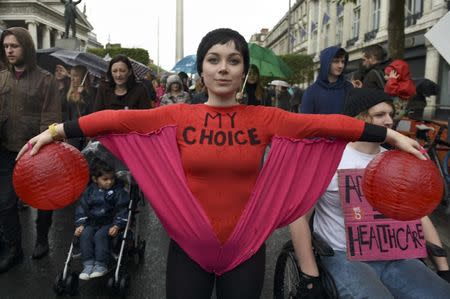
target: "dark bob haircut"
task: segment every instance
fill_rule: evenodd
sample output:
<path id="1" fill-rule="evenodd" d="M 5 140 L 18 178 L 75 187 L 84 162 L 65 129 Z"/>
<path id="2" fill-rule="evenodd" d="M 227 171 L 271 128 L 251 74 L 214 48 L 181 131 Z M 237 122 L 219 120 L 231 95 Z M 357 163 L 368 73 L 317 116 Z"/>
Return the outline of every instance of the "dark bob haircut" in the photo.
<path id="1" fill-rule="evenodd" d="M 202 39 L 198 47 L 197 52 L 197 71 L 200 76 L 202 73 L 202 67 L 203 61 L 207 53 L 210 48 L 217 44 L 223 45 L 233 40 L 235 47 L 235 49 L 241 53 L 243 57 L 244 63 L 244 73 L 246 74 L 249 69 L 249 52 L 248 45 L 245 39 L 241 34 L 234 30 L 226 28 L 220 28 L 209 32 Z"/>
<path id="2" fill-rule="evenodd" d="M 136 76 L 135 76 L 131 62 L 128 58 L 127 56 L 120 54 L 114 57 L 109 63 L 108 69 L 107 72 L 107 77 L 110 87 L 115 88 L 116 84 L 113 78 L 111 68 L 112 70 L 112 65 L 118 62 L 122 62 L 126 64 L 131 73 L 126 84 L 128 90 L 134 87 L 136 83 Z"/>
<path id="3" fill-rule="evenodd" d="M 103 160 L 95 157 L 91 163 L 90 171 L 90 175 L 95 178 L 97 178 L 103 175 L 108 174 L 113 174 L 115 177 L 115 171 L 114 167 L 113 167 Z"/>

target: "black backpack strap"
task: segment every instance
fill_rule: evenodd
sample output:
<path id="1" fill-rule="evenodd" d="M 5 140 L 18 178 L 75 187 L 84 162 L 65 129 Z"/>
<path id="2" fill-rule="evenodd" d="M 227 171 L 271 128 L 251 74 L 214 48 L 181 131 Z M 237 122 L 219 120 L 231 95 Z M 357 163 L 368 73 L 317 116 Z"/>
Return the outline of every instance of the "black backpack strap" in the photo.
<path id="1" fill-rule="evenodd" d="M 383 75 L 381 74 L 381 70 L 374 68 L 373 70 L 375 73 L 379 82 L 381 87 L 384 89 L 385 84 L 386 82 Z"/>

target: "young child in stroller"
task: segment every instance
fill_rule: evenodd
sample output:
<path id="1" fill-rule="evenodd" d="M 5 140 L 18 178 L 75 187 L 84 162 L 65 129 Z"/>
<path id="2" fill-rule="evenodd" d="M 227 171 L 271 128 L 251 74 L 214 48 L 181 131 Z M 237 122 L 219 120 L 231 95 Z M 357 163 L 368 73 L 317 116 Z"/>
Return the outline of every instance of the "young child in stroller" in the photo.
<path id="1" fill-rule="evenodd" d="M 105 275 L 108 271 L 108 266 L 111 256 L 111 238 L 116 236 L 120 230 L 126 226 L 127 222 L 127 209 L 129 202 L 129 196 L 122 183 L 115 179 L 115 169 L 100 159 L 95 159 L 91 164 L 91 182 L 81 196 L 76 209 L 75 222 L 75 236 L 80 238 L 80 246 L 83 263 L 83 269 L 79 276 L 80 279 L 85 280 Z"/>

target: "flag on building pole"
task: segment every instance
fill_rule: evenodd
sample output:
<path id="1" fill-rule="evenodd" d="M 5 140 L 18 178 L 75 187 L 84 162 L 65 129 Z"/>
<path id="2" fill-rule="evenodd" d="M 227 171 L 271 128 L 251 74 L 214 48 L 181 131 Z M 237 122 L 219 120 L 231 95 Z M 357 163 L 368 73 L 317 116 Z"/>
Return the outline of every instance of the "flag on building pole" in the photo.
<path id="1" fill-rule="evenodd" d="M 295 45 L 296 44 L 297 40 L 295 36 L 291 30 L 290 32 L 290 39 L 291 45 Z"/>
<path id="2" fill-rule="evenodd" d="M 323 16 L 322 22 L 322 26 L 323 25 L 327 24 L 330 19 L 329 15 L 325 12 Z"/>
<path id="3" fill-rule="evenodd" d="M 307 32 L 305 29 L 302 21 L 299 21 L 298 23 L 300 30 L 300 37 L 302 38 L 306 36 Z"/>
<path id="4" fill-rule="evenodd" d="M 342 4 L 338 4 L 336 8 L 337 9 L 336 14 L 338 17 L 342 14 L 343 14 L 344 10 L 344 6 Z"/>

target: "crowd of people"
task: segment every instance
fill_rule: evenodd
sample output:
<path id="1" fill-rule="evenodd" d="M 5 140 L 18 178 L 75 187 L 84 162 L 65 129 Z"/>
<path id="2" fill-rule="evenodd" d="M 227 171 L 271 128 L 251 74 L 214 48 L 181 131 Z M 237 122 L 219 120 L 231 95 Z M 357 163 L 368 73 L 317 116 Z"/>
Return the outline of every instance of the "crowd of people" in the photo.
<path id="1" fill-rule="evenodd" d="M 349 55 L 343 48 L 331 47 L 321 52 L 319 76 L 305 91 L 284 81 L 274 81 L 267 87 L 263 86 L 258 68 L 250 63 L 247 41 L 237 32 L 230 29 L 217 29 L 210 32 L 200 42 L 197 52 L 197 77 L 191 78 L 184 72 L 156 78 L 137 79 L 129 59 L 120 54 L 110 61 L 105 80 L 95 88 L 86 66 L 57 65 L 53 75 L 37 66 L 33 41 L 27 30 L 15 27 L 4 30 L 0 39 L 0 56 L 5 68 L 0 71 L 0 222 L 1 248 L 0 273 L 6 272 L 22 260 L 21 228 L 12 177 L 15 162 L 23 153 L 35 155 L 44 144 L 63 140 L 82 150 L 89 138 L 95 138 L 127 165 L 170 236 L 166 280 L 167 298 L 210 298 L 214 288 L 218 298 L 260 298 L 264 280 L 265 258 L 265 241 L 275 229 L 289 224 L 302 275 L 301 292 L 310 298 L 321 298 L 322 290 L 310 242 L 311 236 L 308 217 L 315 206 L 314 230 L 321 231 L 337 254 L 325 264 L 335 279 L 341 298 L 426 298 L 444 298 L 450 294 L 450 276 L 446 258 L 435 258 L 438 275 L 416 260 L 402 260 L 381 263 L 350 262 L 346 260 L 342 213 L 332 177 L 338 167 L 364 168 L 370 160 L 383 150 L 380 145 L 385 143 L 414 155 L 419 159 L 426 159 L 417 142 L 393 130 L 395 108 L 402 111 L 421 89 L 413 84 L 406 62 L 394 61 L 383 69 L 384 51 L 380 46 L 371 46 L 363 51 L 363 67 L 348 80 L 345 73 Z M 114 169 L 98 161 L 91 166 L 91 182 L 79 201 L 75 217 L 75 235 L 80 237 L 84 268 L 79 277 L 85 280 L 105 275 L 108 270 L 108 242 L 126 223 L 123 214 L 127 202 L 123 187 L 114 177 Z M 52 211 L 39 211 L 36 222 L 37 236 L 33 257 L 41 258 L 49 252 L 48 235 L 52 220 Z M 429 219 L 425 217 L 422 222 L 427 240 L 442 246 Z M 269 145 L 271 153 L 262 169 L 264 153 Z M 397 273 L 402 273 L 402 281 L 398 282 Z M 323 186 L 330 184 L 329 188 L 322 194 Z M 313 171 L 318 175 L 310 182 Z"/>

